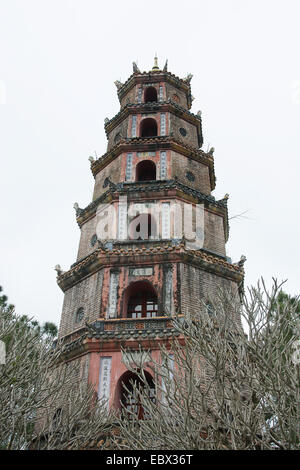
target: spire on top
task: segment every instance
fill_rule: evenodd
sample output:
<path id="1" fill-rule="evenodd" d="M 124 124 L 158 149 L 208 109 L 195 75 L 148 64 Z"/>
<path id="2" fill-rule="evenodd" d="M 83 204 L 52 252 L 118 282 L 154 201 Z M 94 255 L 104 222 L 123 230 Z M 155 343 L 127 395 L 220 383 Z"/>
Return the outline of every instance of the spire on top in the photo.
<path id="1" fill-rule="evenodd" d="M 154 63 L 154 67 L 153 65 L 152 70 L 160 70 L 158 66 L 158 62 L 157 53 L 155 54 Z"/>

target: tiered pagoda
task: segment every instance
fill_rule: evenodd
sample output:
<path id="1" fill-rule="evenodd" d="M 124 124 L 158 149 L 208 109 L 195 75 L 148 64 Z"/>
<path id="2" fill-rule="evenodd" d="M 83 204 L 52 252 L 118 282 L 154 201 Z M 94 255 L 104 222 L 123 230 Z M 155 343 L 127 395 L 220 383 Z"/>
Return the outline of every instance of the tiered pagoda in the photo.
<path id="1" fill-rule="evenodd" d="M 97 159 L 90 157 L 91 170 L 95 180 L 93 200 L 84 210 L 75 204 L 77 222 L 81 231 L 77 260 L 65 273 L 57 266 L 58 284 L 65 294 L 58 339 L 65 347 L 65 356 L 68 361 L 80 361 L 80 380 L 93 383 L 99 397 L 105 399 L 108 407 L 130 407 L 123 384 L 128 386 L 134 375 L 129 371 L 122 349 L 129 349 L 145 356 L 145 370 L 150 384 L 154 380 L 146 366 L 151 359 L 159 361 L 160 345 L 178 334 L 173 324 L 174 317 L 191 314 L 209 306 L 218 288 L 239 289 L 243 280 L 243 262 L 233 264 L 226 254 L 225 245 L 229 234 L 227 203 L 228 195 L 217 201 L 211 194 L 215 187 L 215 179 L 213 150 L 203 152 L 201 113 L 192 114 L 191 75 L 181 79 L 167 71 L 167 63 L 161 71 L 155 58 L 154 67 L 148 72 L 142 72 L 133 63 L 133 73 L 125 83 L 115 82 L 121 109 L 112 119 L 105 119 L 105 130 L 108 142 L 106 154 Z M 183 216 L 186 207 L 191 207 L 190 217 Z M 191 226 L 187 233 L 184 221 L 190 221 Z M 196 218 L 197 206 L 200 216 Z"/>

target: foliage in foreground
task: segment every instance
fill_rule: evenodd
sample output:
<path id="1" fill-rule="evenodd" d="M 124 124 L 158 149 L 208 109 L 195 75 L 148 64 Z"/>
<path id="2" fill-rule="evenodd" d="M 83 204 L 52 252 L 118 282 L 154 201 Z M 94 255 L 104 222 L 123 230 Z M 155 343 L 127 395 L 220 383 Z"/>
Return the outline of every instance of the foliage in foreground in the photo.
<path id="1" fill-rule="evenodd" d="M 162 349 L 160 362 L 143 363 L 127 352 L 128 368 L 138 374 L 142 388 L 136 382 L 128 393 L 135 404 L 147 419 L 138 419 L 134 407 L 118 416 L 106 412 L 105 406 L 96 399 L 94 389 L 80 385 L 83 363 L 74 364 L 58 367 L 62 352 L 59 348 L 53 349 L 51 336 L 43 334 L 28 318 L 18 317 L 5 298 L 0 306 L 0 339 L 6 343 L 6 364 L 0 365 L 0 449 L 26 449 L 31 448 L 54 449 L 115 448 L 136 450 L 145 449 L 191 450 L 196 449 L 300 449 L 300 391 L 299 316 L 299 300 L 280 293 L 281 286 L 274 282 L 272 293 L 268 292 L 263 284 L 250 289 L 242 304 L 228 293 L 219 292 L 214 305 L 175 321 L 177 330 L 185 340 L 173 339 Z M 152 372 L 156 388 L 155 400 L 150 396 L 149 381 L 145 374 L 145 369 Z M 247 336 L 237 319 L 240 311 L 244 320 Z"/>
<path id="2" fill-rule="evenodd" d="M 184 344 L 177 340 L 171 341 L 168 348 L 162 349 L 159 363 L 148 364 L 156 381 L 156 402 L 150 398 L 150 387 L 144 372 L 145 365 L 127 352 L 127 359 L 131 364 L 131 370 L 137 372 L 143 387 L 135 385 L 132 392 L 128 392 L 136 408 L 131 411 L 125 411 L 119 423 L 123 439 L 120 448 L 141 449 L 300 449 L 300 375 L 299 332 L 299 300 L 280 294 L 280 287 L 275 280 L 272 291 L 268 293 L 263 282 L 256 288 L 250 289 L 241 306 L 239 302 L 227 293 L 220 292 L 214 306 L 204 312 L 187 316 L 183 322 L 178 319 L 177 328 L 185 338 Z M 241 310 L 248 336 L 228 312 L 228 305 Z M 136 417 L 138 408 L 143 410 L 148 419 L 140 420 Z"/>
<path id="3" fill-rule="evenodd" d="M 5 364 L 0 364 L 0 449 L 25 449 L 32 448 L 55 449 L 79 449 L 90 443 L 97 436 L 106 436 L 111 427 L 111 418 L 104 410 L 100 403 L 95 404 L 95 393 L 91 387 L 84 387 L 74 380 L 75 375 L 80 373 L 80 365 L 64 366 L 59 366 L 62 351 L 58 348 L 54 350 L 52 346 L 52 334 L 47 334 L 44 328 L 40 328 L 26 316 L 21 317 L 15 314 L 13 306 L 7 304 L 7 298 L 3 299 L 0 308 L 0 340 L 4 342 L 6 349 Z"/>

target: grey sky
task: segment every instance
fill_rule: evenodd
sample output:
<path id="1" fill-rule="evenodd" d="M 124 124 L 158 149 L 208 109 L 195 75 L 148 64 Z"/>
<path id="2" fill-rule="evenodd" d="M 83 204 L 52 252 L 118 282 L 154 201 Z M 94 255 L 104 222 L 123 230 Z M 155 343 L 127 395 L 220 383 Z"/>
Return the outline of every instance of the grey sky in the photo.
<path id="1" fill-rule="evenodd" d="M 158 54 L 160 67 L 168 57 L 170 71 L 181 78 L 192 72 L 193 112 L 202 111 L 204 142 L 203 149 L 214 145 L 217 184 L 214 196 L 221 199 L 228 191 L 230 217 L 245 211 L 248 218 L 233 218 L 227 252 L 237 262 L 242 254 L 246 255 L 246 285 L 253 284 L 263 275 L 269 284 L 272 276 L 288 280 L 285 289 L 292 294 L 299 293 L 298 277 L 299 251 L 300 84 L 299 37 L 300 1 L 253 0 L 143 1 L 50 0 L 0 0 L 0 96 L 1 214 L 0 283 L 19 313 L 33 315 L 40 321 L 59 321 L 64 296 L 56 284 L 56 274 L 53 268 L 58 263 L 66 270 L 76 259 L 80 232 L 76 224 L 73 204 L 76 200 L 82 208 L 91 201 L 93 185 L 88 159 L 96 151 L 99 156 L 106 152 L 106 140 L 103 126 L 105 117 L 112 118 L 119 108 L 114 80 L 124 81 L 132 74 L 132 60 L 136 61 L 142 71 L 152 68 L 154 53 Z"/>

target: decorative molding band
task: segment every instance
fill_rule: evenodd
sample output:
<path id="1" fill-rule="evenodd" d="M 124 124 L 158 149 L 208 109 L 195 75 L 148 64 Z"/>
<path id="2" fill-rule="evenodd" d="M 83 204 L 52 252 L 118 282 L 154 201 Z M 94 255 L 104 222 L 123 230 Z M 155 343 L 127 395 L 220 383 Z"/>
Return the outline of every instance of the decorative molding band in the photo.
<path id="1" fill-rule="evenodd" d="M 177 87 L 182 89 L 187 95 L 188 103 L 188 107 L 190 110 L 192 103 L 192 99 L 190 83 L 185 79 L 181 79 L 175 75 L 170 72 L 166 71 L 157 70 L 157 71 L 146 72 L 140 73 L 135 72 L 128 78 L 126 82 L 119 87 L 117 92 L 120 103 L 124 95 L 129 91 L 137 84 L 142 83 L 146 83 L 150 81 L 153 83 L 163 81 L 165 81 Z"/>
<path id="2" fill-rule="evenodd" d="M 83 259 L 73 265 L 70 270 L 61 274 L 57 278 L 57 282 L 59 286 L 64 292 L 85 278 L 93 274 L 103 267 L 114 266 L 119 266 L 123 264 L 136 266 L 140 258 L 141 264 L 166 262 L 171 263 L 185 262 L 199 267 L 211 272 L 239 283 L 243 281 L 244 275 L 244 271 L 243 266 L 230 263 L 224 259 L 207 253 L 203 250 L 190 250 L 186 248 L 184 241 L 177 244 L 160 241 L 149 243 L 145 246 L 131 243 L 129 247 L 123 247 L 122 244 L 114 243 L 111 249 L 99 248 Z"/>
<path id="3" fill-rule="evenodd" d="M 201 117 L 192 113 L 185 108 L 174 102 L 170 99 L 162 102 L 130 103 L 125 106 L 110 120 L 105 123 L 105 130 L 107 138 L 111 131 L 127 117 L 131 114 L 138 114 L 150 112 L 171 112 L 176 115 L 193 124 L 197 127 L 200 142 L 203 143 L 202 129 L 202 125 Z"/>
<path id="4" fill-rule="evenodd" d="M 209 167 L 210 180 L 212 191 L 215 187 L 216 181 L 214 170 L 214 158 L 211 153 L 207 153 L 200 149 L 197 149 L 188 145 L 182 141 L 174 138 L 171 136 L 157 136 L 155 137 L 146 137 L 126 138 L 122 139 L 109 151 L 98 159 L 91 163 L 91 170 L 94 176 L 118 156 L 123 153 L 145 151 L 151 151 L 171 149 L 187 157 L 200 162 Z"/>

